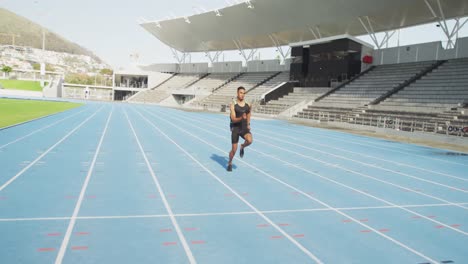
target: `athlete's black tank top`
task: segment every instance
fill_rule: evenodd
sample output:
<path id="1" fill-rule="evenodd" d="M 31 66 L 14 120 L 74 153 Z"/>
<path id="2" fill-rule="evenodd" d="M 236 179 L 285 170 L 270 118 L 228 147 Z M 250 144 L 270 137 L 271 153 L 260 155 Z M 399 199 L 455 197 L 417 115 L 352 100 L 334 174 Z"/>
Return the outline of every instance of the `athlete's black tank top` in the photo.
<path id="1" fill-rule="evenodd" d="M 246 114 L 250 113 L 250 107 L 246 102 L 244 106 L 240 106 L 237 102 L 234 107 L 235 109 L 236 118 L 238 118 L 242 116 L 245 112 Z M 233 123 L 231 119 L 230 125 L 231 129 L 233 127 L 241 127 L 242 129 L 246 129 L 247 127 L 247 120 L 243 118 L 241 122 Z"/>

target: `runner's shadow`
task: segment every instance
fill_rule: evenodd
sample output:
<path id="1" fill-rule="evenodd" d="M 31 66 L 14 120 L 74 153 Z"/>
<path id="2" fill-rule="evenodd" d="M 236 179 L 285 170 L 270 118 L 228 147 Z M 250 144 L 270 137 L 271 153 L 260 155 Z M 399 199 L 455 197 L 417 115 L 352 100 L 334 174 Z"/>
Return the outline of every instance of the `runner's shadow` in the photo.
<path id="1" fill-rule="evenodd" d="M 225 168 L 226 170 L 229 159 L 227 157 L 221 156 L 214 154 L 212 154 L 211 159 L 218 163 L 220 165 L 224 168 Z M 237 167 L 234 163 L 233 165 L 233 169 L 236 169 Z"/>

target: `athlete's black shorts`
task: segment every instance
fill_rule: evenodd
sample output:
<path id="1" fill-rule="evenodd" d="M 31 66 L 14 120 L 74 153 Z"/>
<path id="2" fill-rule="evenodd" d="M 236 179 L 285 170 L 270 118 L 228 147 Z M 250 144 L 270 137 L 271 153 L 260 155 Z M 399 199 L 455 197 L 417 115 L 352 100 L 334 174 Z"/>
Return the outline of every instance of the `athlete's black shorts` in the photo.
<path id="1" fill-rule="evenodd" d="M 239 141 L 239 136 L 245 139 L 245 135 L 250 134 L 251 134 L 250 130 L 244 130 L 243 132 L 240 126 L 234 126 L 232 127 L 231 128 L 231 133 L 232 131 L 231 138 L 232 144 L 237 144 Z"/>

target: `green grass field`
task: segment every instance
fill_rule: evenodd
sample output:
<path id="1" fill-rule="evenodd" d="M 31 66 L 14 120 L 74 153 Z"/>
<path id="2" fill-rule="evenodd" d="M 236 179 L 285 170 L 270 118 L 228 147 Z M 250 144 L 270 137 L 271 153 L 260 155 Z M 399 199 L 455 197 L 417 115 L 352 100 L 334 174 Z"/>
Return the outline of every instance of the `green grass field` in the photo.
<path id="1" fill-rule="evenodd" d="M 40 101 L 36 100 L 27 100 L 5 99 L 0 99 L 0 128 L 13 125 L 44 116 L 59 112 L 77 107 L 81 105 L 77 103 L 61 102 Z"/>
<path id="2" fill-rule="evenodd" d="M 42 88 L 39 81 L 32 81 L 12 80 L 0 80 L 0 85 L 5 89 L 25 90 L 30 91 L 42 91 Z"/>

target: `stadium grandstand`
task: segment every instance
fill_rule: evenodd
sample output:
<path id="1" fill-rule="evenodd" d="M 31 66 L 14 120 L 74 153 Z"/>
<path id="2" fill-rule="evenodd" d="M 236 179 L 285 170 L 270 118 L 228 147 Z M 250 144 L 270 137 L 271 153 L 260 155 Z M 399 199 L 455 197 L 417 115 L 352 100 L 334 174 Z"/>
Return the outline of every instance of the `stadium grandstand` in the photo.
<path id="1" fill-rule="evenodd" d="M 245 2 L 216 10 L 191 16 L 153 22 L 142 21 L 141 26 L 171 48 L 178 63 L 149 65 L 144 68 L 149 72 L 162 72 L 171 75 L 169 79 L 162 77 L 156 82 L 161 84 L 151 86 L 126 99 L 130 102 L 154 103 L 168 106 L 221 111 L 225 111 L 235 94 L 235 89 L 240 86 L 246 87 L 248 100 L 253 103 L 256 112 L 267 116 L 294 119 L 301 119 L 398 129 L 402 131 L 421 131 L 445 134 L 464 135 L 464 128 L 467 124 L 468 80 L 462 73 L 467 70 L 468 38 L 457 38 L 457 32 L 466 24 L 468 19 L 463 19 L 468 13 L 467 1 L 371 1 L 346 1 L 340 10 L 334 10 L 335 16 L 322 16 L 330 7 L 328 3 L 316 1 L 266 1 L 259 0 Z M 447 36 L 444 41 L 386 48 L 391 37 L 400 29 L 435 22 Z M 282 58 L 274 60 L 253 60 L 257 49 L 274 46 Z M 222 52 L 236 50 L 245 60 L 234 62 L 219 62 Z M 210 63 L 193 63 L 188 61 L 191 53 L 205 53 Z M 357 38 L 367 34 L 374 43 L 370 44 Z M 294 19 L 286 12 L 281 11 L 296 9 Z M 446 21 L 455 18 L 456 24 L 450 28 Z M 377 34 L 383 32 L 383 39 L 379 39 Z"/>

